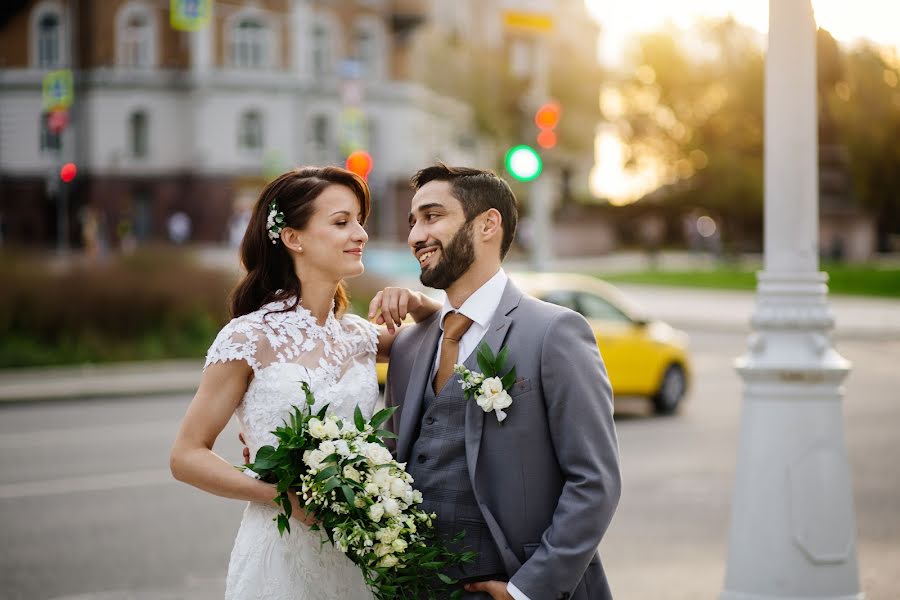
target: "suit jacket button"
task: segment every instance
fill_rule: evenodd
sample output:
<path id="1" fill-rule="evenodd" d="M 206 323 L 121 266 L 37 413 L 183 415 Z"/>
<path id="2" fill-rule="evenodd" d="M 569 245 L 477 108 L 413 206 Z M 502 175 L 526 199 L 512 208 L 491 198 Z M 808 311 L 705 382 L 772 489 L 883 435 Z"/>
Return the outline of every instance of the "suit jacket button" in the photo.
<path id="1" fill-rule="evenodd" d="M 433 424 L 435 420 L 433 417 L 429 416 L 425 419 L 425 423 L 428 425 L 429 425 Z"/>
<path id="2" fill-rule="evenodd" d="M 419 463 L 423 463 L 426 462 L 427 458 L 425 455 L 419 454 L 421 455 L 418 455 L 417 459 Z"/>

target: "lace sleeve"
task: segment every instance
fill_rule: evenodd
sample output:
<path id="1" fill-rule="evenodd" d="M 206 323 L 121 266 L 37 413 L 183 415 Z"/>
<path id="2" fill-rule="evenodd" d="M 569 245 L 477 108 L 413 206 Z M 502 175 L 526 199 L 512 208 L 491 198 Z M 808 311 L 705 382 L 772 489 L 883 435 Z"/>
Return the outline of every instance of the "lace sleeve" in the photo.
<path id="1" fill-rule="evenodd" d="M 259 331 L 246 318 L 238 317 L 227 324 L 219 333 L 207 353 L 204 369 L 215 363 L 244 360 L 256 373 L 260 366 L 257 357 L 258 349 Z"/>
<path id="2" fill-rule="evenodd" d="M 377 353 L 378 341 L 380 330 L 379 326 L 372 323 L 360 316 L 353 314 L 348 314 L 344 317 L 358 334 L 360 339 L 359 352 L 373 355 Z"/>

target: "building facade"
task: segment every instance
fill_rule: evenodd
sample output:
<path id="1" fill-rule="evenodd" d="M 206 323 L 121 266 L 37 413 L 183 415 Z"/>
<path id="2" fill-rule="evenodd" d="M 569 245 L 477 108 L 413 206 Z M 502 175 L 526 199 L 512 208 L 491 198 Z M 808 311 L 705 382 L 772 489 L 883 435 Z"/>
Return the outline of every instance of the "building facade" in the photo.
<path id="1" fill-rule="evenodd" d="M 86 223 L 111 246 L 123 240 L 167 239 L 172 215 L 188 216 L 192 241 L 225 242 L 269 177 L 300 164 L 342 164 L 350 150 L 363 148 L 372 155 L 374 167 L 369 178 L 375 206 L 372 233 L 390 238 L 405 237 L 407 178 L 420 167 L 437 159 L 474 165 L 482 160 L 471 108 L 409 79 L 412 39 L 429 14 L 429 5 L 409 0 L 211 0 L 211 18 L 198 32 L 172 28 L 169 0 L 30 0 L 9 3 L 0 13 L 0 215 L 4 243 L 48 245 L 65 229 L 69 244 L 81 244 Z M 74 99 L 68 111 L 68 124 L 59 136 L 48 132 L 41 85 L 48 72 L 70 68 L 74 75 Z M 69 184 L 59 181 L 59 167 L 68 161 L 77 165 L 77 176 Z"/>

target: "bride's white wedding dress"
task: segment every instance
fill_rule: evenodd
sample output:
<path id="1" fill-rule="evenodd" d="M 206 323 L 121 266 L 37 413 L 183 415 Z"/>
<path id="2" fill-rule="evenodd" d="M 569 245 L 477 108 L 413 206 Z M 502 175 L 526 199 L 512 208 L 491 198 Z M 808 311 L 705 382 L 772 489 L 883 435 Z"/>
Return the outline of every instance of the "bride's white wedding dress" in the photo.
<path id="1" fill-rule="evenodd" d="M 251 366 L 254 376 L 235 413 L 253 460 L 259 447 L 278 443 L 271 432 L 279 426 L 295 405 L 303 407 L 304 399 L 300 381 L 308 382 L 316 398 L 315 413 L 327 402 L 330 412 L 350 419 L 357 404 L 367 418 L 371 416 L 378 394 L 375 366 L 377 328 L 354 314 L 337 319 L 331 312 L 324 326 L 320 326 L 310 312 L 300 306 L 288 312 L 279 312 L 292 305 L 292 301 L 271 303 L 254 312 L 232 320 L 219 334 L 209 351 L 205 364 L 243 359 Z M 345 555 L 333 548 L 320 532 L 311 531 L 297 520 L 292 521 L 290 534 L 281 537 L 273 520 L 278 512 L 277 506 L 250 502 L 245 510 L 229 563 L 225 598 L 231 600 L 372 600 L 361 572 Z"/>

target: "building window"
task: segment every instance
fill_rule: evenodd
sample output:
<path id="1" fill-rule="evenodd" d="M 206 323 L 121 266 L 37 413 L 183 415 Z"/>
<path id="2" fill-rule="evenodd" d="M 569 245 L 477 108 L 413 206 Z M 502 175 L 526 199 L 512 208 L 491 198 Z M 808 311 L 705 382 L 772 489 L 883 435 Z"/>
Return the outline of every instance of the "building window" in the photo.
<path id="1" fill-rule="evenodd" d="M 155 24 L 148 10 L 140 6 L 130 5 L 120 10 L 117 21 L 118 56 L 117 61 L 119 65 L 131 68 L 145 68 L 152 67 L 155 63 Z"/>
<path id="2" fill-rule="evenodd" d="M 40 149 L 42 153 L 58 153 L 61 148 L 61 134 L 50 131 L 49 124 L 50 113 L 45 112 L 41 115 L 40 124 Z"/>
<path id="3" fill-rule="evenodd" d="M 130 116 L 129 123 L 129 134 L 130 136 L 129 143 L 130 152 L 133 158 L 145 158 L 148 154 L 148 119 L 147 114 L 143 111 L 136 111 Z"/>
<path id="4" fill-rule="evenodd" d="M 258 20 L 251 18 L 245 18 L 238 21 L 232 31 L 232 38 L 231 57 L 233 66 L 240 68 L 268 68 L 270 59 L 269 44 L 270 35 L 268 29 Z"/>
<path id="5" fill-rule="evenodd" d="M 60 55 L 61 47 L 61 28 L 60 17 L 56 14 L 50 13 L 46 13 L 39 18 L 37 22 L 37 63 L 39 68 L 55 68 L 61 65 Z"/>
<path id="6" fill-rule="evenodd" d="M 384 53 L 382 32 L 379 22 L 367 19 L 357 23 L 355 28 L 354 43 L 354 57 L 360 66 L 365 77 L 372 78 L 377 78 L 381 76 Z"/>
<path id="7" fill-rule="evenodd" d="M 262 151 L 264 145 L 263 126 L 262 116 L 256 111 L 247 111 L 241 116 L 238 134 L 238 146 L 243 150 L 256 153 Z"/>
<path id="8" fill-rule="evenodd" d="M 311 121 L 309 133 L 308 144 L 311 153 L 310 162 L 321 164 L 330 163 L 333 158 L 332 129 L 331 122 L 328 116 L 320 114 L 313 117 Z"/>
<path id="9" fill-rule="evenodd" d="M 322 23 L 316 23 L 312 29 L 312 67 L 314 75 L 318 78 L 330 77 L 333 73 L 333 60 L 331 50 L 331 35 L 328 27 Z"/>

